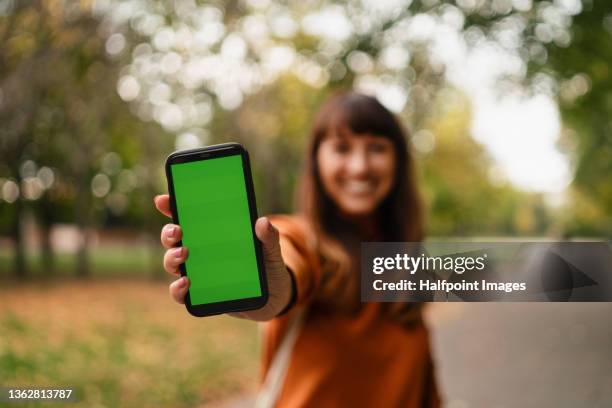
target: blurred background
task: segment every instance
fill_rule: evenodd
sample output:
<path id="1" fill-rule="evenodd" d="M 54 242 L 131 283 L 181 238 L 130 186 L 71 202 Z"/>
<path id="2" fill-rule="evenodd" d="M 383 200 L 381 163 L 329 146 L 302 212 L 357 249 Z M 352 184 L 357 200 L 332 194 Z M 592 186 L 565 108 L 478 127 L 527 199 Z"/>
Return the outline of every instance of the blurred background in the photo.
<path id="1" fill-rule="evenodd" d="M 427 208 L 428 238 L 521 239 L 611 239 L 612 231 L 612 2 L 593 0 L 419 0 L 286 1 L 104 0 L 0 0 L 0 385 L 75 386 L 82 406 L 142 406 L 247 405 L 258 379 L 258 344 L 256 324 L 219 317 L 197 321 L 171 302 L 165 287 L 169 279 L 162 270 L 158 230 L 167 221 L 153 210 L 152 196 L 166 191 L 163 161 L 174 150 L 229 141 L 244 143 L 251 155 L 259 213 L 291 212 L 306 137 L 315 109 L 331 91 L 352 87 L 375 96 L 400 117 L 410 133 Z M 612 331 L 607 323 L 612 309 L 608 304 L 463 305 L 434 305 L 429 314 L 441 388 L 449 407 L 496 406 L 610 406 L 612 402 Z"/>

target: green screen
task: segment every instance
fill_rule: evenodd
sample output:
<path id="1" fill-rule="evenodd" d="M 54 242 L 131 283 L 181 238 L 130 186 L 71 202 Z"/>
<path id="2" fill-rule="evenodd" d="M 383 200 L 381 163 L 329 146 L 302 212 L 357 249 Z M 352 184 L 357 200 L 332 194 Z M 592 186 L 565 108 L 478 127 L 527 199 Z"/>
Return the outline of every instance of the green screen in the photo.
<path id="1" fill-rule="evenodd" d="M 183 234 L 182 244 L 189 249 L 189 254 L 186 264 L 186 271 L 191 283 L 189 291 L 192 305 L 196 305 L 261 296 L 261 292 L 250 218 L 248 201 L 241 156 L 234 155 L 224 157 L 185 163 L 173 164 L 171 168 L 179 221 Z"/>

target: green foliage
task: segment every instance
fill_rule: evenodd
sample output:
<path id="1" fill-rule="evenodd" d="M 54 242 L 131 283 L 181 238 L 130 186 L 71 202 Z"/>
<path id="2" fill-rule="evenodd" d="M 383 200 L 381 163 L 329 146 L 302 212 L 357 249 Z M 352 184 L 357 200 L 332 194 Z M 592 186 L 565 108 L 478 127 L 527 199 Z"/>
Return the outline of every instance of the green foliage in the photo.
<path id="1" fill-rule="evenodd" d="M 122 61 L 110 57 L 106 50 L 106 37 L 102 21 L 92 13 L 87 3 L 57 8 L 53 2 L 40 1 L 9 3 L 9 12 L 0 17 L 0 35 L 7 40 L 0 45 L 0 119 L 3 125 L 0 131 L 0 183 L 16 183 L 19 188 L 18 203 L 0 200 L 0 235 L 11 234 L 15 243 L 23 240 L 21 233 L 24 212 L 33 212 L 47 235 L 54 223 L 76 223 L 83 230 L 92 226 L 120 224 L 143 228 L 154 220 L 154 210 L 150 204 L 154 189 L 158 189 L 158 178 L 153 176 L 171 140 L 158 126 L 139 120 L 115 92 Z M 144 195 L 148 205 L 140 205 Z M 103 186 L 96 187 L 96 176 Z M 82 264 L 76 267 L 83 270 L 87 267 Z"/>
<path id="2" fill-rule="evenodd" d="M 612 236 L 612 160 L 612 73 L 610 69 L 612 54 L 612 3 L 604 1 L 584 1 L 581 13 L 575 16 L 570 28 L 571 42 L 568 46 L 562 47 L 552 43 L 547 45 L 548 59 L 543 66 L 533 68 L 552 72 L 559 80 L 559 101 L 565 125 L 568 129 L 562 142 L 573 158 L 575 165 L 575 179 L 573 185 L 579 191 L 573 195 L 574 206 L 570 211 L 574 217 L 568 220 L 568 231 L 573 234 L 604 234 L 608 237 Z M 590 202 L 587 206 L 592 211 L 582 212 L 585 207 L 585 200 Z M 593 212 L 599 213 L 599 217 L 593 217 Z"/>
<path id="3" fill-rule="evenodd" d="M 58 211 L 50 212 L 51 222 L 69 221 L 69 215 L 75 211 L 73 204 L 80 190 L 89 190 L 91 180 L 96 173 L 105 171 L 102 161 L 109 151 L 119 155 L 119 167 L 111 171 L 117 174 L 123 169 L 139 172 L 137 185 L 117 192 L 114 187 L 118 180 L 113 179 L 110 193 L 125 194 L 127 200 L 135 187 L 137 195 L 145 193 L 153 181 L 141 176 L 147 174 L 150 166 L 158 167 L 158 158 L 168 150 L 170 138 L 158 127 L 139 120 L 115 92 L 122 61 L 110 58 L 105 49 L 106 37 L 101 34 L 101 22 L 93 17 L 85 3 L 81 9 L 57 8 L 44 0 L 15 5 L 11 13 L 0 19 L 0 30 L 8 39 L 0 51 L 0 68 L 3 74 L 2 90 L 3 102 L 0 113 L 4 126 L 0 147 L 4 165 L 0 170 L 0 176 L 8 176 L 19 182 L 25 177 L 19 167 L 29 160 L 33 161 L 36 169 L 47 165 L 54 171 L 55 183 L 29 200 L 37 213 L 37 200 L 46 201 Z M 144 218 L 141 208 L 122 221 L 135 225 Z M 117 211 L 107 200 L 101 204 L 105 210 L 120 216 L 125 210 Z"/>
<path id="4" fill-rule="evenodd" d="M 312 118 L 317 108 L 329 91 L 312 88 L 291 75 L 286 75 L 247 99 L 237 111 L 219 111 L 211 127 L 214 138 L 212 142 L 222 142 L 237 140 L 244 144 L 250 152 L 260 213 L 284 213 L 292 211 L 293 196 L 300 172 L 306 142 L 310 129 Z"/>
<path id="5" fill-rule="evenodd" d="M 129 227 L 155 234 L 164 218 L 152 210 L 151 196 L 165 191 L 162 161 L 186 133 L 192 132 L 205 144 L 234 140 L 244 143 L 251 152 L 260 213 L 292 211 L 293 196 L 313 113 L 324 98 L 336 88 L 349 88 L 364 77 L 354 65 L 356 55 L 370 65 L 369 78 L 407 90 L 411 98 L 401 115 L 415 138 L 431 132 L 436 147 L 418 156 L 426 199 L 429 206 L 428 231 L 430 235 L 517 234 L 609 234 L 612 204 L 612 185 L 609 181 L 612 152 L 610 55 L 611 6 L 605 2 L 583 2 L 581 10 L 564 9 L 565 5 L 537 0 L 529 7 L 502 2 L 478 2 L 472 5 L 447 1 L 413 1 L 395 10 L 373 9 L 352 2 L 280 3 L 263 8 L 242 2 L 179 5 L 149 0 L 142 3 L 142 9 L 118 23 L 109 12 L 93 11 L 88 1 L 61 6 L 47 0 L 12 2 L 0 19 L 0 156 L 0 185 L 10 180 L 21 187 L 18 205 L 0 199 L 0 235 L 14 235 L 25 210 L 34 214 L 41 225 L 48 227 L 56 223 L 75 223 L 82 227 Z M 521 46 L 516 52 L 528 63 L 528 77 L 537 86 L 539 72 L 557 78 L 559 100 L 565 128 L 559 147 L 571 156 L 577 172 L 568 203 L 561 212 L 547 206 L 542 196 L 517 190 L 495 176 L 495 163 L 470 135 L 471 114 L 465 97 L 447 89 L 441 64 L 431 61 L 427 42 L 404 37 L 406 24 L 416 15 L 438 18 L 459 17 L 466 36 L 483 33 L 495 40 L 520 26 Z M 183 71 L 160 70 L 163 58 L 173 53 L 186 65 L 202 56 L 222 56 L 225 38 L 236 34 L 245 40 L 244 64 L 257 79 L 249 85 L 224 83 L 222 77 L 196 81 L 187 87 Z M 312 11 L 333 9 L 356 21 L 369 20 L 341 39 L 326 39 L 305 29 L 279 31 L 275 18 L 282 15 L 297 24 Z M 220 36 L 198 55 L 193 44 L 161 45 L 154 35 L 163 29 L 196 29 L 199 21 L 192 16 L 196 12 L 222 26 Z M 266 51 L 277 45 L 291 50 L 295 67 L 264 81 Z M 404 48 L 410 54 L 404 67 L 389 68 L 379 59 L 391 44 Z M 269 34 L 263 42 L 246 36 L 245 26 L 263 20 Z M 136 79 L 139 89 L 136 96 L 117 95 L 122 78 Z M 165 106 L 183 106 L 184 120 L 178 124 L 163 118 Z M 43 189 L 36 178 L 42 168 L 50 168 L 55 180 Z M 209 121 L 201 112 L 185 120 L 196 102 L 213 112 Z M 167 102 L 152 95 L 155 85 L 168 86 Z M 238 90 L 240 103 L 228 103 L 226 91 Z M 110 36 L 123 43 L 118 52 L 109 52 Z M 146 29 L 146 21 L 158 21 L 152 29 Z M 445 98 L 452 94 L 456 103 L 449 105 Z"/>
<path id="6" fill-rule="evenodd" d="M 416 132 L 413 138 L 420 139 L 424 132 L 436 142 L 433 151 L 416 155 L 423 177 L 422 187 L 429 210 L 428 233 L 435 236 L 481 236 L 508 235 L 535 235 L 546 234 L 550 227 L 549 216 L 540 196 L 518 191 L 502 180 L 496 179 L 491 171 L 493 163 L 484 150 L 469 134 L 470 117 L 469 102 L 457 90 L 445 89 L 438 97 L 430 113 L 423 122 L 423 127 Z"/>

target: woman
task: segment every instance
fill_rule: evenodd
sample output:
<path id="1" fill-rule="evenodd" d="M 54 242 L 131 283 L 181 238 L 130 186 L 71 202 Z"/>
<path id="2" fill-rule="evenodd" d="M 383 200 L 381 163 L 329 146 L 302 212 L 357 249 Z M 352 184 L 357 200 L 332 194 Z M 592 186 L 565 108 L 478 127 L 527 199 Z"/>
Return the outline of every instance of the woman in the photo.
<path id="1" fill-rule="evenodd" d="M 279 407 L 315 406 L 332 406 L 431 407 L 440 405 L 433 370 L 427 332 L 422 320 L 420 304 L 410 303 L 361 303 L 359 285 L 359 254 L 361 241 L 421 241 L 423 232 L 421 205 L 416 186 L 413 164 L 402 129 L 396 118 L 374 98 L 353 92 L 333 95 L 320 109 L 313 127 L 298 196 L 298 215 L 263 217 L 256 222 L 256 233 L 263 244 L 271 299 L 262 310 L 242 313 L 237 316 L 266 322 L 264 333 L 263 373 L 268 379 L 263 388 L 272 398 L 268 401 Z M 161 241 L 168 249 L 164 259 L 164 268 L 171 273 L 178 274 L 178 266 L 186 259 L 187 251 L 173 247 L 181 238 L 180 226 L 167 225 L 162 230 Z M 182 302 L 189 284 L 185 277 L 170 284 L 170 292 L 175 301 Z M 157 209 L 169 216 L 168 196 L 158 196 L 155 201 Z"/>

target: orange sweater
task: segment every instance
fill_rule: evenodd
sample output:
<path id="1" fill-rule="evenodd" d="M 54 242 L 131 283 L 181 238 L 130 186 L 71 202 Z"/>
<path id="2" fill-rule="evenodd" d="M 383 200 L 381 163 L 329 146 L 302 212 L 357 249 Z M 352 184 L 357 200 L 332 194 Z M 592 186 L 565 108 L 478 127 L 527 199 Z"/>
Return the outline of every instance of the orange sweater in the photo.
<path id="1" fill-rule="evenodd" d="M 309 307 L 292 352 L 281 393 L 277 402 L 277 407 L 439 407 L 440 403 L 434 375 L 427 329 L 422 323 L 415 325 L 408 329 L 382 317 L 379 304 L 367 303 L 354 315 L 342 314 L 316 307 Z M 298 218 L 289 216 L 276 216 L 270 218 L 281 234 L 281 248 L 284 260 L 295 276 L 297 291 L 296 306 L 287 314 L 264 324 L 263 359 L 263 376 L 267 373 L 274 355 L 297 309 L 309 305 L 317 289 L 319 278 L 318 258 L 307 241 L 305 227 Z"/>

